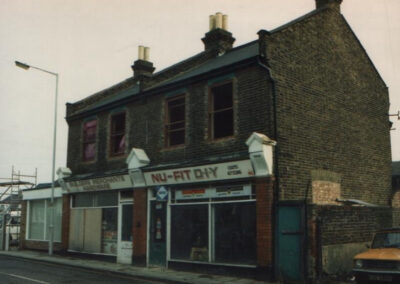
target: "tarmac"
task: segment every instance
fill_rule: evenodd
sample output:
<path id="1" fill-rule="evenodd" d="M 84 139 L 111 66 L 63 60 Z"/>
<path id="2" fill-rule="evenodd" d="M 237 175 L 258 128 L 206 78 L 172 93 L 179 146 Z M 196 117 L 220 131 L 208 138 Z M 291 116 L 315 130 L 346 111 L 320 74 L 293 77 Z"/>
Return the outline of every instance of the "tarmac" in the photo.
<path id="1" fill-rule="evenodd" d="M 249 284 L 274 283 L 272 282 L 268 282 L 258 281 L 251 279 L 217 275 L 186 272 L 157 267 L 139 267 L 125 264 L 111 263 L 111 262 L 82 258 L 66 255 L 61 255 L 53 254 L 51 257 L 47 252 L 41 251 L 19 250 L 11 250 L 9 251 L 0 251 L 0 255 L 8 256 L 62 265 L 73 267 L 77 267 L 85 269 L 105 272 L 144 279 L 148 280 L 181 284 L 219 284 L 228 283 Z"/>

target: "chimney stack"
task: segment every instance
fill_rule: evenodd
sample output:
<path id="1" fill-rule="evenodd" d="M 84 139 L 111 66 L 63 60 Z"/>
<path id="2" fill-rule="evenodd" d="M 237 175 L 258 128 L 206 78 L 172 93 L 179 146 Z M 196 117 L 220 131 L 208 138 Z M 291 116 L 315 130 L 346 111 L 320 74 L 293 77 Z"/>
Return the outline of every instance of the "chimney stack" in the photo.
<path id="1" fill-rule="evenodd" d="M 340 14 L 340 6 L 343 0 L 316 0 L 316 9 L 318 9 L 325 8 L 325 7 L 333 9 L 339 12 Z"/>
<path id="2" fill-rule="evenodd" d="M 223 54 L 228 50 L 232 48 L 235 38 L 233 38 L 231 33 L 227 30 L 228 28 L 228 16 L 218 12 L 214 15 L 209 15 L 209 32 L 207 32 L 202 40 L 205 45 L 205 51 L 213 51 L 219 54 Z"/>
<path id="3" fill-rule="evenodd" d="M 139 78 L 140 81 L 143 77 L 151 77 L 155 69 L 153 66 L 153 63 L 149 61 L 149 57 L 150 49 L 149 47 L 139 46 L 138 49 L 138 58 L 131 67 L 134 73 L 134 78 Z"/>

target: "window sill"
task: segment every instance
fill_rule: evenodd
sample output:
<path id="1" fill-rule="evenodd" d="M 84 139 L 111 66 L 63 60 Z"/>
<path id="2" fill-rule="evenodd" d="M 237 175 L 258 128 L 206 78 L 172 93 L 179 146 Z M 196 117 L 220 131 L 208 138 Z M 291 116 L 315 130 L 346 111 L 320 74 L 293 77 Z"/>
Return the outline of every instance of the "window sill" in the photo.
<path id="1" fill-rule="evenodd" d="M 177 150 L 180 150 L 186 147 L 186 144 L 182 144 L 173 146 L 165 147 L 162 149 L 161 148 L 161 152 L 165 152 Z"/>
<path id="2" fill-rule="evenodd" d="M 81 163 L 85 165 L 95 164 L 97 161 L 97 159 L 93 159 L 95 160 L 82 160 Z"/>
<path id="3" fill-rule="evenodd" d="M 111 160 L 118 160 L 122 159 L 127 158 L 128 154 L 124 153 L 122 154 L 108 155 L 108 158 L 106 159 Z"/>
<path id="4" fill-rule="evenodd" d="M 234 136 L 228 136 L 226 137 L 218 138 L 214 139 L 210 139 L 209 138 L 208 143 L 215 143 L 215 144 L 228 142 L 233 141 L 234 141 L 236 137 Z"/>

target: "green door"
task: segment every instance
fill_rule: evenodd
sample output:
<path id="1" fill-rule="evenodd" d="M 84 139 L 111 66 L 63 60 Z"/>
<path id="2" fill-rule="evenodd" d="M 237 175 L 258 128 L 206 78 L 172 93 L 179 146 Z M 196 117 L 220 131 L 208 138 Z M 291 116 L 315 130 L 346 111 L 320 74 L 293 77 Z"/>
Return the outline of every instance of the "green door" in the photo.
<path id="1" fill-rule="evenodd" d="M 150 265 L 161 266 L 166 266 L 166 212 L 167 202 L 151 201 L 150 223 L 150 227 L 149 238 L 150 236 L 149 244 L 150 248 L 149 263 Z"/>
<path id="2" fill-rule="evenodd" d="M 292 281 L 299 281 L 303 280 L 303 244 L 304 234 L 303 223 L 304 225 L 303 214 L 304 210 L 302 204 L 282 204 L 278 206 L 277 239 L 277 271 L 280 279 Z"/>

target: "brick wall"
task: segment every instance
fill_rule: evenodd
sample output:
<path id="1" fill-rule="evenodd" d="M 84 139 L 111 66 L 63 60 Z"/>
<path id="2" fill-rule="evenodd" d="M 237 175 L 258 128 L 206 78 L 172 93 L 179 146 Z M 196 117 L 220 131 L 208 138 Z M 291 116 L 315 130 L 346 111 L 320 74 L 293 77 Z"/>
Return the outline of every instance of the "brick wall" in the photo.
<path id="1" fill-rule="evenodd" d="M 189 85 L 182 89 L 186 96 L 186 145 L 168 149 L 164 148 L 164 128 L 165 94 L 161 93 L 137 100 L 125 106 L 127 113 L 128 143 L 129 147 L 143 148 L 153 164 L 199 159 L 209 156 L 248 151 L 245 142 L 252 132 L 257 131 L 270 136 L 272 129 L 270 123 L 272 112 L 272 108 L 269 83 L 261 67 L 254 66 L 233 73 L 234 96 L 235 104 L 234 108 L 235 130 L 235 138 L 216 141 L 208 141 L 208 97 L 209 85 L 207 80 Z M 118 158 L 108 158 L 107 148 L 109 133 L 109 122 L 110 112 L 102 112 L 96 115 L 98 122 L 98 133 L 97 154 L 95 162 L 82 162 L 82 120 L 69 121 L 69 133 L 67 166 L 75 173 L 81 173 L 105 171 L 111 169 L 126 169 L 126 155 Z"/>
<path id="2" fill-rule="evenodd" d="M 374 234 L 378 229 L 391 227 L 392 221 L 392 212 L 390 207 L 371 207 L 349 206 L 327 205 L 310 205 L 308 208 L 309 215 L 308 222 L 308 255 L 307 259 L 308 267 L 308 275 L 311 279 L 326 274 L 347 275 L 351 272 L 352 266 L 352 260 L 355 255 L 366 250 L 365 244 L 370 244 Z"/>
<path id="3" fill-rule="evenodd" d="M 273 205 L 274 203 L 273 198 L 274 182 L 275 182 L 274 178 L 259 178 L 255 180 L 256 198 L 256 212 L 257 218 L 256 222 L 257 226 L 257 262 L 258 266 L 263 267 L 272 267 L 274 254 L 273 255 L 274 248 L 273 239 L 273 221 L 274 217 L 273 210 Z"/>
<path id="4" fill-rule="evenodd" d="M 331 171 L 341 175 L 341 198 L 354 198 L 384 206 L 388 206 L 390 197 L 391 157 L 388 114 L 389 101 L 387 88 L 374 68 L 359 42 L 342 16 L 335 10 L 325 9 L 303 20 L 271 34 L 260 33 L 262 53 L 266 54 L 267 62 L 271 66 L 272 76 L 276 83 L 279 165 L 281 199 L 303 199 L 310 181 L 310 172 L 315 169 L 321 169 Z"/>
<path id="5" fill-rule="evenodd" d="M 368 242 L 372 240 L 373 233 L 382 228 L 387 228 L 392 226 L 392 212 L 390 207 L 370 207 L 348 206 L 339 206 L 331 205 L 329 206 L 314 206 L 312 209 L 312 215 L 320 220 L 321 241 L 321 245 L 342 244 L 347 243 Z"/>
<path id="6" fill-rule="evenodd" d="M 133 265 L 146 265 L 147 239 L 147 193 L 146 189 L 135 189 L 133 192 L 134 199 L 133 214 Z"/>

